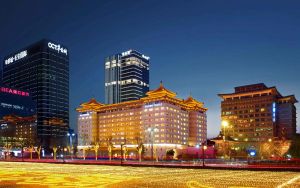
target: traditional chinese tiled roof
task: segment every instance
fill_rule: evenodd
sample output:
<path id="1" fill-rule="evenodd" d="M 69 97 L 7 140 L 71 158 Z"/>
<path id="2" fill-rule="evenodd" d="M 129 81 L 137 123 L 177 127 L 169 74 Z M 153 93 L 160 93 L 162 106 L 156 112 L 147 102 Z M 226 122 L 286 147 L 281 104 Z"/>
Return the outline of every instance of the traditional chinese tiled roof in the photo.
<path id="1" fill-rule="evenodd" d="M 84 111 L 95 110 L 95 111 L 99 109 L 103 106 L 105 105 L 100 103 L 94 98 L 91 98 L 93 99 L 89 99 L 91 100 L 85 103 L 82 103 L 79 108 L 75 109 L 78 111 L 82 112 Z"/>
<path id="2" fill-rule="evenodd" d="M 160 83 L 160 85 L 157 89 L 150 91 L 146 93 L 147 96 L 142 98 L 138 100 L 135 100 L 118 103 L 112 104 L 102 104 L 98 102 L 94 99 L 92 99 L 88 102 L 84 103 L 81 104 L 79 108 L 75 109 L 79 112 L 95 111 L 99 111 L 114 110 L 120 108 L 128 108 L 141 106 L 146 103 L 158 101 L 167 101 L 180 106 L 181 107 L 185 109 L 200 111 L 205 111 L 208 109 L 203 107 L 203 103 L 196 100 L 191 97 L 187 98 L 186 100 L 180 99 L 176 97 L 176 93 L 169 90 L 164 87 L 162 83 Z"/>
<path id="3" fill-rule="evenodd" d="M 163 86 L 162 82 L 161 82 L 159 87 L 157 89 L 153 90 L 150 91 L 145 94 L 149 97 L 158 97 L 167 96 L 172 98 L 176 97 L 176 93 L 171 91 L 167 89 Z"/>
<path id="4" fill-rule="evenodd" d="M 184 103 L 191 106 L 195 106 L 196 108 L 196 106 L 203 107 L 203 103 L 196 100 L 191 96 L 189 96 L 185 101 L 184 99 Z"/>

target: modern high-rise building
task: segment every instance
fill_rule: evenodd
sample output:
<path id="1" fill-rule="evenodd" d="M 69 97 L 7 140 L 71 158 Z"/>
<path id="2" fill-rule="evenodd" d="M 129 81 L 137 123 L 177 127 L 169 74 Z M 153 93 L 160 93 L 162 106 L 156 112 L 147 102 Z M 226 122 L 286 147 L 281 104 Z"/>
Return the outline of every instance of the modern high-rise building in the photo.
<path id="1" fill-rule="evenodd" d="M 160 153 L 165 153 L 167 149 L 181 149 L 185 147 L 201 145 L 206 139 L 207 133 L 207 127 L 206 114 L 207 108 L 204 107 L 203 103 L 196 100 L 190 96 L 185 100 L 177 98 L 175 93 L 167 89 L 162 84 L 157 89 L 147 92 L 147 96 L 137 100 L 128 101 L 115 104 L 102 104 L 93 99 L 88 102 L 81 104 L 77 111 L 79 112 L 78 121 L 78 135 L 80 145 L 89 145 L 97 143 L 104 147 L 111 143 L 115 147 L 120 147 L 121 144 L 126 144 L 126 147 L 131 147 L 135 151 L 138 144 L 144 144 L 148 149 L 152 144 Z"/>
<path id="2" fill-rule="evenodd" d="M 283 138 L 291 140 L 296 133 L 296 108 L 294 104 L 298 102 L 294 95 L 282 96 L 276 88 L 277 87 L 268 87 L 264 83 L 235 87 L 235 92 L 227 94 L 218 94 L 223 100 L 221 103 L 221 119 L 227 123 L 222 128 L 223 135 L 229 136 L 238 141 L 264 141 L 271 140 L 274 138 L 281 139 Z"/>
<path id="3" fill-rule="evenodd" d="M 3 64 L 3 84 L 4 84 L 10 87 L 15 87 L 24 90 L 28 90 L 31 94 L 33 99 L 36 103 L 37 107 L 37 134 L 39 141 L 43 146 L 47 146 L 55 144 L 63 144 L 61 143 L 52 143 L 55 142 L 61 142 L 65 140 L 65 136 L 69 126 L 69 54 L 66 47 L 56 42 L 47 40 L 44 39 L 27 47 L 17 51 L 5 57 Z"/>
<path id="4" fill-rule="evenodd" d="M 112 104 L 126 101 L 135 100 L 142 98 L 149 90 L 149 60 L 150 58 L 134 50 L 130 50 L 125 52 L 111 56 L 107 57 L 105 60 L 105 104 Z"/>

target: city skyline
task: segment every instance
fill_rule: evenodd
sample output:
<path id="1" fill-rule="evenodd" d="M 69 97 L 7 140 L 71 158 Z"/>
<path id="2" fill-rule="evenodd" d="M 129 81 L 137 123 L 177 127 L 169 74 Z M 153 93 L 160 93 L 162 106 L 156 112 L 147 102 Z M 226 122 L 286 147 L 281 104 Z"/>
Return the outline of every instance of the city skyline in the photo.
<path id="1" fill-rule="evenodd" d="M 56 3 L 36 2 L 17 2 L 20 6 L 14 7 L 15 2 L 4 2 L 0 12 L 0 20 L 3 26 L 0 36 L 0 57 L 2 61 L 6 55 L 43 38 L 61 42 L 67 46 L 70 54 L 70 117 L 71 127 L 76 129 L 76 114 L 75 107 L 93 97 L 100 101 L 104 101 L 104 82 L 103 59 L 109 55 L 131 48 L 143 52 L 151 57 L 150 78 L 150 89 L 154 89 L 161 79 L 173 91 L 177 92 L 180 98 L 186 98 L 191 93 L 194 98 L 204 102 L 208 110 L 208 137 L 215 137 L 220 130 L 220 99 L 216 94 L 232 92 L 232 87 L 263 82 L 267 85 L 279 87 L 283 95 L 294 94 L 298 99 L 300 95 L 298 70 L 300 66 L 296 61 L 300 58 L 299 51 L 299 34 L 300 27 L 297 23 L 300 17 L 297 7 L 293 4 L 274 2 L 270 4 L 266 2 L 262 4 L 232 1 L 217 5 L 205 2 L 162 2 L 158 5 L 155 1 L 130 2 L 102 1 L 96 5 L 77 2 L 67 14 L 68 2 L 59 2 L 60 6 L 59 11 L 51 13 L 56 7 Z M 34 6 L 39 11 L 35 13 L 25 13 L 25 10 Z M 53 17 L 46 26 L 41 28 L 41 24 L 49 18 Z M 110 11 L 112 7 L 121 10 L 117 12 Z M 85 16 L 79 15 L 78 12 L 85 12 Z M 9 12 L 10 8 L 15 8 L 13 12 Z M 115 26 L 109 23 L 119 22 Z M 299 133 L 299 116 L 297 129 Z M 139 18 L 135 15 L 144 15 Z M 117 27 L 122 29 L 116 31 Z"/>

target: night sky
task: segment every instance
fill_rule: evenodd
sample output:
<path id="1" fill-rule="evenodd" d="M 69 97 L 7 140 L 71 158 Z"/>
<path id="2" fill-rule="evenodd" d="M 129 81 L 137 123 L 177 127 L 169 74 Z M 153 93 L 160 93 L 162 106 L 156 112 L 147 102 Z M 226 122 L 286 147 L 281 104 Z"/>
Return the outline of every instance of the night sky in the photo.
<path id="1" fill-rule="evenodd" d="M 208 109 L 208 137 L 216 136 L 220 128 L 220 99 L 216 94 L 233 92 L 235 86 L 264 82 L 268 86 L 276 86 L 283 95 L 295 94 L 300 101 L 300 1 L 265 1 L 259 0 L 239 1 L 207 1 L 193 0 L 185 1 L 137 0 L 81 1 L 77 0 L 53 1 L 0 1 L 0 57 L 2 62 L 4 56 L 39 40 L 45 38 L 56 41 L 68 47 L 68 52 L 70 56 L 70 113 L 71 127 L 76 127 L 76 114 L 75 109 L 79 104 L 88 100 L 93 97 L 104 103 L 104 57 L 130 49 L 135 49 L 150 57 L 150 89 L 157 88 L 161 79 L 166 88 L 178 93 L 179 98 L 187 98 L 190 92 L 197 99 L 204 102 Z M 298 114 L 298 131 L 300 119 Z"/>

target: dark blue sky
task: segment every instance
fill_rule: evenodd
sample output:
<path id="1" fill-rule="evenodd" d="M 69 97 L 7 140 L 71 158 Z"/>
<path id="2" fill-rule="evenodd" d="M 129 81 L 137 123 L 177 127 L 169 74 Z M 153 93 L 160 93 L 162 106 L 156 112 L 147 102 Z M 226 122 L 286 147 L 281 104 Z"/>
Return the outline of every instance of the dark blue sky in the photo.
<path id="1" fill-rule="evenodd" d="M 216 94 L 221 93 L 232 92 L 234 86 L 263 82 L 270 86 L 276 86 L 283 95 L 295 94 L 300 100 L 300 1 L 265 1 L 259 0 L 239 1 L 202 1 L 198 0 L 180 1 L 172 0 L 168 1 L 154 0 L 144 1 L 140 0 L 78 1 L 0 1 L 0 60 L 7 54 L 41 39 L 46 38 L 56 41 L 67 46 L 70 56 L 70 94 L 71 126 L 76 127 L 76 114 L 74 109 L 81 103 L 95 97 L 100 101 L 104 101 L 104 76 L 103 63 L 106 56 L 132 48 L 137 50 L 151 57 L 150 74 L 150 88 L 156 88 L 162 79 L 166 87 L 178 93 L 179 97 L 186 98 L 190 93 L 208 107 L 208 137 L 215 136 L 220 130 L 220 100 Z"/>

